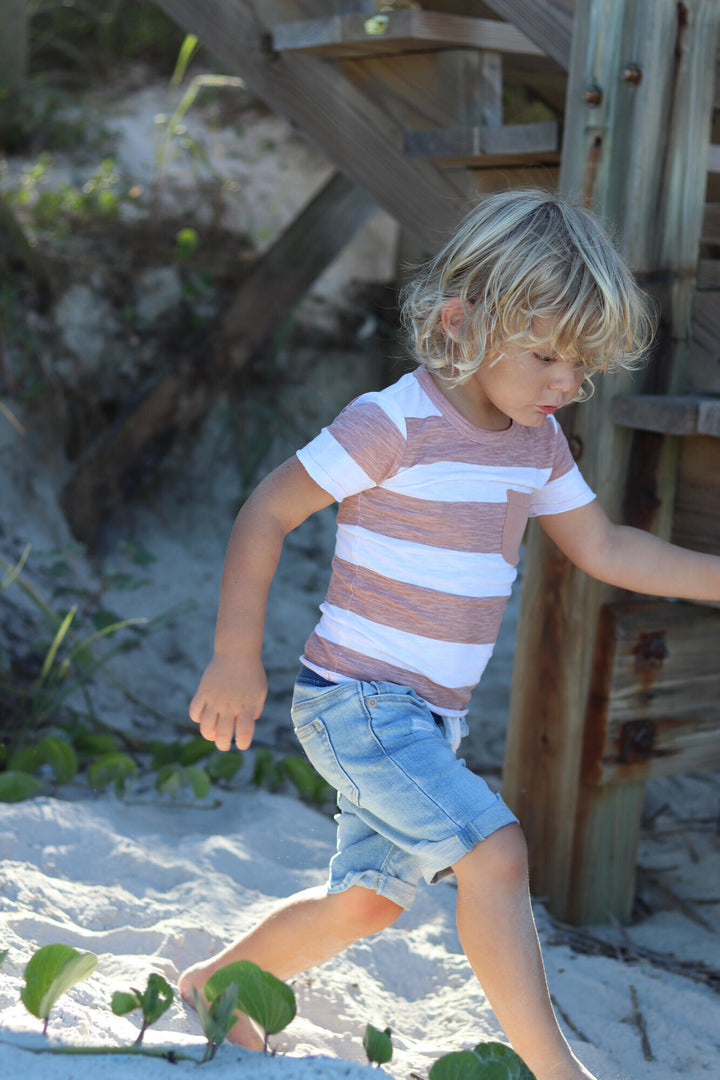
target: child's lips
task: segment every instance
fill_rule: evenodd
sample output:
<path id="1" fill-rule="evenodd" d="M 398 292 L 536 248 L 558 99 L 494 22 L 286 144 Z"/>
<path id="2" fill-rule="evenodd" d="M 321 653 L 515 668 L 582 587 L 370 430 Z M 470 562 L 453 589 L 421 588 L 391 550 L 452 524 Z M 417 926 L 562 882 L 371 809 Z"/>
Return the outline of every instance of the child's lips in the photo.
<path id="1" fill-rule="evenodd" d="M 539 411 L 547 415 L 553 415 L 558 410 L 559 406 L 551 405 L 542 405 L 538 407 Z"/>

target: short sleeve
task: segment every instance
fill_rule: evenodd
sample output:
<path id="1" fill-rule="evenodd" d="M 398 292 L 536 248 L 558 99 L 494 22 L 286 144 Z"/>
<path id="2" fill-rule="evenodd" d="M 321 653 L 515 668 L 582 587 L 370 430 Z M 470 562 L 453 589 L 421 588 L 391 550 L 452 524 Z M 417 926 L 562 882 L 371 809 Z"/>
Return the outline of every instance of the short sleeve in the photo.
<path id="1" fill-rule="evenodd" d="M 304 447 L 297 451 L 297 457 L 313 480 L 339 502 L 362 491 L 378 485 L 397 471 L 406 443 L 406 435 L 377 401 L 382 395 L 368 395 L 348 405 L 329 426 Z"/>
<path id="2" fill-rule="evenodd" d="M 572 456 L 567 440 L 557 421 L 553 420 L 554 434 L 552 452 L 552 467 L 549 479 L 544 486 L 534 493 L 531 502 L 531 516 L 561 513 L 578 508 L 595 500 L 595 494 L 584 479 Z"/>

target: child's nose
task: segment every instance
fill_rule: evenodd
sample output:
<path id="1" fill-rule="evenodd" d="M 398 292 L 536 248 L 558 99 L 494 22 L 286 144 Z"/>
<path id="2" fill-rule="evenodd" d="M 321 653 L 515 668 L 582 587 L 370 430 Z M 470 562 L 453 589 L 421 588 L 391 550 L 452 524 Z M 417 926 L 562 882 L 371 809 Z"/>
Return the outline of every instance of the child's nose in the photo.
<path id="1" fill-rule="evenodd" d="M 553 373 L 551 380 L 551 388 L 559 390 L 563 392 L 568 392 L 574 389 L 580 379 L 580 375 L 574 367 L 567 367 L 563 366 L 562 368 L 558 367 Z"/>

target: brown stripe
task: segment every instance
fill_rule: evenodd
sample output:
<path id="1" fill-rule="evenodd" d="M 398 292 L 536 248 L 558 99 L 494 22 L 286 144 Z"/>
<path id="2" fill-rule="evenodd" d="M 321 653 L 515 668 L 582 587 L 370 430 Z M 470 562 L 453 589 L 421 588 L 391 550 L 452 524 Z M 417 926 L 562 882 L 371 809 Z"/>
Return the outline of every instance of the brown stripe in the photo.
<path id="1" fill-rule="evenodd" d="M 502 536 L 507 508 L 506 503 L 460 502 L 434 502 L 410 497 L 382 488 L 374 488 L 342 502 L 338 512 L 338 524 L 361 526 L 379 534 L 406 541 L 463 552 L 500 553 L 502 549 Z"/>
<path id="2" fill-rule="evenodd" d="M 512 431 L 497 439 L 490 433 L 486 439 L 472 440 L 457 432 L 443 417 L 432 416 L 425 418 L 407 418 L 408 446 L 402 462 L 403 469 L 418 464 L 429 464 L 444 461 L 451 461 L 484 466 L 553 468 L 555 454 L 564 441 L 564 436 L 555 433 L 549 423 L 538 429 L 515 426 Z"/>
<path id="3" fill-rule="evenodd" d="M 442 687 L 416 672 L 407 671 L 368 657 L 330 642 L 313 632 L 305 647 L 305 655 L 310 662 L 318 667 L 352 679 L 369 682 L 376 681 L 390 682 L 402 686 L 408 686 L 439 711 L 447 710 L 461 712 L 467 708 L 473 687 L 465 687 L 453 689 Z"/>
<path id="4" fill-rule="evenodd" d="M 405 438 L 388 416 L 379 406 L 373 403 L 359 403 L 347 407 L 330 426 L 330 431 L 336 440 L 376 484 L 394 474 L 399 466 L 401 456 L 405 447 Z"/>
<path id="5" fill-rule="evenodd" d="M 477 598 L 455 596 L 388 579 L 370 570 L 353 566 L 336 557 L 333 561 L 333 573 L 327 596 L 328 603 L 374 622 L 408 633 L 440 641 L 471 645 L 494 644 L 507 603 L 507 597 Z"/>

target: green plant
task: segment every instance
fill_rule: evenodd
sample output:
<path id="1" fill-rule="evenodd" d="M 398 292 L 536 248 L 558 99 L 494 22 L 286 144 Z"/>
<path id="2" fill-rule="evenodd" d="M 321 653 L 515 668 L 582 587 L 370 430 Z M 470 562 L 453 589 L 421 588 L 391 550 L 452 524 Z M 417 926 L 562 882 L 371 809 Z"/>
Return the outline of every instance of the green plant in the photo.
<path id="1" fill-rule="evenodd" d="M 516 1053 L 507 1045 L 497 1042 L 485 1042 L 477 1045 L 473 1050 L 455 1052 L 445 1055 L 437 1060 L 430 1069 L 429 1080 L 534 1080 L 534 1076 Z"/>
<path id="2" fill-rule="evenodd" d="M 385 1028 L 382 1032 L 369 1023 L 366 1027 L 363 1039 L 363 1044 L 369 1063 L 374 1064 L 378 1067 L 389 1062 L 392 1058 L 391 1028 Z"/>
<path id="3" fill-rule="evenodd" d="M 160 975 L 156 973 L 151 973 L 148 978 L 146 988 L 142 991 L 132 988 L 127 992 L 118 991 L 114 993 L 111 1005 L 113 1013 L 119 1016 L 123 1016 L 137 1009 L 141 1009 L 142 1017 L 142 1024 L 135 1045 L 140 1046 L 147 1028 L 159 1019 L 171 1005 L 173 998 L 173 992 L 167 981 Z"/>
<path id="4" fill-rule="evenodd" d="M 51 944 L 41 948 L 32 956 L 25 969 L 25 985 L 21 992 L 21 999 L 30 1013 L 44 1021 L 44 1032 L 46 1032 L 50 1012 L 59 997 L 78 982 L 90 976 L 95 970 L 97 963 L 97 955 L 89 952 L 81 953 L 69 946 L 62 944 Z"/>
<path id="5" fill-rule="evenodd" d="M 234 1008 L 247 1015 L 259 1025 L 264 1033 L 266 1052 L 269 1036 L 282 1030 L 290 1023 L 296 1014 L 296 1005 L 294 993 L 288 985 L 250 961 L 245 960 L 229 964 L 215 972 L 205 983 L 204 994 L 210 1004 L 232 987 L 236 991 Z"/>
<path id="6" fill-rule="evenodd" d="M 194 1003 L 202 1028 L 207 1040 L 203 1063 L 213 1059 L 217 1049 L 227 1036 L 236 1019 L 236 1006 L 238 994 L 237 986 L 230 984 L 207 1005 L 196 988 L 193 988 Z"/>
<path id="7" fill-rule="evenodd" d="M 34 746 L 25 748 L 17 768 L 33 771 L 42 764 L 50 764 L 57 780 L 70 780 L 77 766 L 73 759 L 72 749 L 56 737 L 37 745 L 37 732 L 62 717 L 62 706 L 71 695 L 79 693 L 84 701 L 89 721 L 96 719 L 90 694 L 90 684 L 97 672 L 118 652 L 137 644 L 137 639 L 123 637 L 120 642 L 99 656 L 93 650 L 101 641 L 121 631 L 138 628 L 148 621 L 142 618 L 122 619 L 100 609 L 81 615 L 78 601 L 63 612 L 57 612 L 23 573 L 30 551 L 29 544 L 14 567 L 0 557 L 0 566 L 5 572 L 0 592 L 16 584 L 34 604 L 51 636 L 40 649 L 35 673 L 22 682 L 7 671 L 0 670 L 0 691 L 5 705 L 4 720 L 0 733 L 10 745 L 11 753 L 21 749 L 28 736 L 32 736 Z M 26 670 L 31 671 L 34 665 L 26 663 Z M 85 620 L 92 625 L 83 628 Z"/>
<path id="8" fill-rule="evenodd" d="M 80 186 L 66 183 L 43 188 L 43 182 L 52 163 L 52 157 L 48 152 L 42 152 L 34 163 L 26 168 L 21 175 L 19 186 L 11 195 L 11 201 L 23 211 L 33 227 L 60 235 L 67 236 L 76 223 L 103 217 L 116 217 L 125 196 L 120 190 L 120 179 L 114 158 L 104 157 Z"/>
<path id="9" fill-rule="evenodd" d="M 184 151 L 194 166 L 200 164 L 212 173 L 212 165 L 203 150 L 188 132 L 183 122 L 202 90 L 224 88 L 245 88 L 245 82 L 240 77 L 214 74 L 202 74 L 192 78 L 171 114 L 157 117 L 157 136 L 155 150 L 155 183 L 157 193 L 161 190 L 166 168 L 180 150 Z M 198 47 L 198 38 L 189 33 L 181 44 L 168 92 L 173 93 L 180 89 L 190 63 Z"/>

